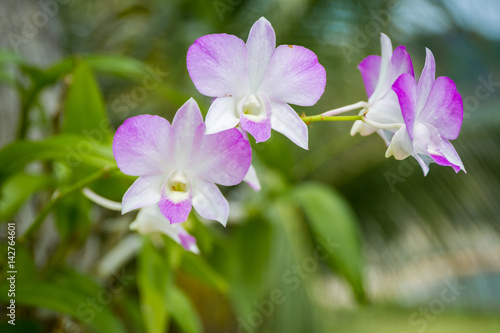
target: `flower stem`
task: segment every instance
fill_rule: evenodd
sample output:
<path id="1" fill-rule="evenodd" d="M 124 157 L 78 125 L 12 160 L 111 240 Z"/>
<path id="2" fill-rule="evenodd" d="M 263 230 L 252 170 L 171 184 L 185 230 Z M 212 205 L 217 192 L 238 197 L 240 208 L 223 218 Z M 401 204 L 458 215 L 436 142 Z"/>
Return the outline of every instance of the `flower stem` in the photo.
<path id="1" fill-rule="evenodd" d="M 19 240 L 21 242 L 25 241 L 32 233 L 36 231 L 55 205 L 60 199 L 85 186 L 104 176 L 106 176 L 118 170 L 118 167 L 105 167 L 103 168 L 73 184 L 73 185 L 61 191 L 57 190 L 54 192 L 49 202 L 43 208 L 30 226 L 26 231 Z"/>
<path id="2" fill-rule="evenodd" d="M 349 111 L 361 108 L 368 108 L 369 106 L 370 105 L 366 102 L 362 101 L 356 103 L 342 107 L 335 109 L 330 110 L 323 113 L 321 114 L 324 116 L 332 116 Z"/>
<path id="3" fill-rule="evenodd" d="M 311 122 L 332 121 L 351 121 L 362 120 L 362 116 L 325 116 L 321 114 L 320 115 L 310 116 L 302 116 L 301 119 L 307 124 L 311 123 Z"/>

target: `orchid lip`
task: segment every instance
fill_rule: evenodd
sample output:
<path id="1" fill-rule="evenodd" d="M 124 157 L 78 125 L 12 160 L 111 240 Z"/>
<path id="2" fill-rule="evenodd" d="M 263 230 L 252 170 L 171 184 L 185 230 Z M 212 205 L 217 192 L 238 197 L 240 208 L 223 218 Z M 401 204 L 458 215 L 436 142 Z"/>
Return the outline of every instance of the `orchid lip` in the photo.
<path id="1" fill-rule="evenodd" d="M 164 196 L 168 197 L 170 201 L 174 203 L 178 203 L 189 199 L 191 190 L 191 184 L 189 179 L 187 175 L 183 172 L 176 171 L 172 171 L 168 177 L 167 177 L 163 186 L 163 192 Z"/>
<path id="2" fill-rule="evenodd" d="M 249 94 L 240 100 L 239 106 L 243 116 L 250 120 L 254 122 L 263 122 L 266 118 L 266 110 L 265 105 L 261 99 L 257 95 L 253 94 Z"/>

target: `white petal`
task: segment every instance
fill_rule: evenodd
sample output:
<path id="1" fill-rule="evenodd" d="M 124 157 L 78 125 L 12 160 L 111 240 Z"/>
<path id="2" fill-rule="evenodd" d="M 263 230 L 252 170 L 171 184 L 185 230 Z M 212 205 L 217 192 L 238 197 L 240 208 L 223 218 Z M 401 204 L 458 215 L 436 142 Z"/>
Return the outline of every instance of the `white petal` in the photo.
<path id="1" fill-rule="evenodd" d="M 261 190 L 261 185 L 255 169 L 253 165 L 250 165 L 250 167 L 248 171 L 243 180 L 245 182 L 255 191 L 257 192 Z"/>
<path id="2" fill-rule="evenodd" d="M 385 155 L 388 159 L 392 154 L 397 160 L 401 160 L 406 158 L 414 153 L 412 142 L 409 136 L 405 126 L 401 127 L 394 135 L 388 148 Z"/>
<path id="3" fill-rule="evenodd" d="M 281 133 L 290 139 L 294 143 L 300 147 L 307 150 L 308 148 L 308 131 L 307 126 L 296 112 L 287 103 L 272 103 L 272 110 L 271 125 L 273 129 Z"/>
<path id="4" fill-rule="evenodd" d="M 227 201 L 215 184 L 200 180 L 195 180 L 193 183 L 193 194 L 192 203 L 195 210 L 204 218 L 218 221 L 226 227 L 229 210 L 228 202 Z"/>
<path id="5" fill-rule="evenodd" d="M 256 91 L 260 85 L 263 79 L 276 46 L 275 38 L 275 33 L 269 21 L 262 16 L 258 21 L 255 22 L 251 29 L 246 43 L 248 58 L 248 66 L 250 82 L 250 88 L 252 91 Z"/>
<path id="6" fill-rule="evenodd" d="M 122 215 L 134 209 L 140 208 L 158 203 L 161 197 L 161 188 L 166 177 L 165 175 L 156 175 L 152 176 L 142 176 L 138 178 L 126 192 L 122 200 Z"/>
<path id="7" fill-rule="evenodd" d="M 393 50 L 391 41 L 388 36 L 382 33 L 381 36 L 381 64 L 379 78 L 375 89 L 373 93 L 370 97 L 369 102 L 372 102 L 376 100 L 380 97 L 384 95 L 386 91 L 390 88 L 390 82 L 388 82 L 391 78 L 389 74 L 389 68 L 391 60 Z"/>
<path id="8" fill-rule="evenodd" d="M 211 134 L 216 133 L 236 127 L 240 121 L 236 106 L 237 102 L 236 98 L 230 97 L 221 97 L 215 99 L 211 105 L 208 111 L 205 122 L 206 126 L 206 130 L 205 134 Z"/>

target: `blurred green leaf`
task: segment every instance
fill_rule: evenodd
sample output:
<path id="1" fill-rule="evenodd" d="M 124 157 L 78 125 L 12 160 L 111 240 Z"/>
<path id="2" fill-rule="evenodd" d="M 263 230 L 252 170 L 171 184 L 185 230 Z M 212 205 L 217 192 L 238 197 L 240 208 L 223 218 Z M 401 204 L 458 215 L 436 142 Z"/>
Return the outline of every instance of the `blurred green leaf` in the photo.
<path id="1" fill-rule="evenodd" d="M 0 150 L 0 186 L 10 176 L 21 171 L 29 163 L 38 160 L 57 160 L 64 163 L 70 167 L 75 168 L 82 164 L 98 167 L 110 166 L 114 166 L 115 163 L 110 146 L 104 146 L 97 141 L 93 141 L 88 137 L 73 135 L 61 135 L 59 136 L 54 136 L 42 141 L 16 141 Z"/>
<path id="2" fill-rule="evenodd" d="M 169 84 L 166 79 L 168 75 L 160 65 L 153 66 L 133 58 L 121 56 L 107 55 L 86 55 L 84 57 L 86 64 L 97 72 L 102 73 L 125 77 L 134 81 L 143 86 L 143 88 L 154 91 L 159 95 L 163 97 L 177 107 L 181 106 L 184 102 L 190 98 L 190 95 L 181 91 L 177 88 Z M 201 100 L 198 102 L 201 108 L 207 107 Z M 150 88 L 151 82 L 154 82 Z"/>
<path id="3" fill-rule="evenodd" d="M 201 257 L 197 255 L 190 252 L 186 252 L 182 257 L 183 259 L 180 266 L 181 270 L 186 273 L 192 276 L 197 278 L 204 283 L 209 286 L 214 288 L 220 292 L 226 294 L 228 290 L 228 286 L 226 280 L 210 265 Z"/>
<path id="4" fill-rule="evenodd" d="M 66 100 L 63 127 L 63 132 L 70 133 L 81 134 L 87 136 L 95 137 L 95 139 L 100 141 L 105 140 L 108 135 L 110 135 L 109 122 L 107 118 L 104 101 L 98 85 L 90 68 L 83 60 L 79 60 L 73 74 L 73 80 L 68 92 Z"/>
<path id="5" fill-rule="evenodd" d="M 45 175 L 35 175 L 21 172 L 7 180 L 1 188 L 0 201 L 0 221 L 8 220 L 12 218 L 29 196 L 52 183 L 53 179 L 49 176 Z"/>
<path id="6" fill-rule="evenodd" d="M 109 55 L 85 55 L 84 57 L 85 61 L 94 71 L 123 77 L 141 82 L 144 76 L 148 74 L 146 68 L 148 65 L 143 62 L 133 58 L 123 56 Z"/>
<path id="7" fill-rule="evenodd" d="M 171 314 L 173 319 L 177 324 L 181 328 L 182 332 L 189 333 L 198 333 L 203 331 L 201 322 L 198 314 L 188 298 L 183 291 L 173 285 L 172 288 L 169 289 L 167 297 L 167 305 L 168 309 Z"/>
<path id="8" fill-rule="evenodd" d="M 75 238 L 70 236 L 75 235 L 80 240 L 84 240 L 90 230 L 91 225 L 90 214 L 91 202 L 79 191 L 77 191 L 61 199 L 55 204 L 54 214 L 57 228 L 62 238 L 63 242 L 70 242 L 74 244 L 78 243 Z"/>
<path id="9" fill-rule="evenodd" d="M 5 50 L 0 50 L 0 65 L 2 65 L 5 63 L 24 63 L 24 59 L 17 54 L 13 52 Z"/>
<path id="10" fill-rule="evenodd" d="M 349 205 L 341 196 L 330 188 L 320 184 L 314 183 L 308 183 L 298 186 L 293 190 L 292 195 L 302 207 L 309 222 L 312 231 L 318 243 L 323 246 L 328 246 L 331 250 L 327 262 L 337 271 L 344 276 L 351 285 L 358 301 L 362 302 L 366 301 L 366 297 L 363 286 L 362 279 L 362 271 L 363 261 L 361 247 L 361 239 L 356 217 Z"/>
<path id="11" fill-rule="evenodd" d="M 98 332 L 107 333 L 111 332 L 116 333 L 126 332 L 123 326 L 118 320 L 110 308 L 108 302 L 99 302 L 99 294 L 106 292 L 106 289 L 102 289 L 91 279 L 73 271 L 60 271 L 54 274 L 50 275 L 47 279 L 41 280 L 34 275 L 34 271 L 32 271 L 29 277 L 21 278 L 17 279 L 16 286 L 16 304 L 50 309 L 58 312 L 67 314 L 79 320 Z M 27 258 L 18 256 L 17 261 L 19 271 L 21 266 L 31 266 L 19 261 Z M 1 293 L 0 297 L 0 301 L 5 302 L 9 301 L 7 293 Z M 3 290 L 8 290 L 7 283 L 1 283 L 0 288 Z M 19 277 L 30 272 L 23 270 Z"/>
<path id="12" fill-rule="evenodd" d="M 151 242 L 148 237 L 144 237 L 144 243 L 139 258 L 137 277 L 140 296 L 141 309 L 147 333 L 164 333 L 168 325 L 168 315 L 166 306 L 167 296 L 167 290 L 172 283 L 172 275 L 167 266 L 165 261 L 160 255 Z"/>

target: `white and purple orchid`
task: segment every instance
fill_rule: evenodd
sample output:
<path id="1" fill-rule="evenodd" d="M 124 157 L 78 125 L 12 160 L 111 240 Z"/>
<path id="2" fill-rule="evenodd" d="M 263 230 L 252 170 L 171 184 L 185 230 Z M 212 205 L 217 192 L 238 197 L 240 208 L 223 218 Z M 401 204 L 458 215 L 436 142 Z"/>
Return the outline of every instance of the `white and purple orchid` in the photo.
<path id="1" fill-rule="evenodd" d="M 135 220 L 130 225 L 130 229 L 141 234 L 148 234 L 157 232 L 164 234 L 169 237 L 188 251 L 199 254 L 199 249 L 196 244 L 196 239 L 186 231 L 182 224 L 171 224 L 161 212 L 158 205 L 154 205 L 148 206 L 140 209 Z"/>
<path id="2" fill-rule="evenodd" d="M 192 207 L 204 218 L 216 220 L 226 226 L 228 214 L 228 203 L 215 184 L 230 186 L 240 183 L 248 173 L 251 160 L 251 148 L 238 129 L 234 128 L 214 134 L 205 134 L 206 129 L 199 107 L 191 97 L 177 112 L 171 125 L 167 120 L 159 116 L 141 115 L 127 119 L 117 130 L 113 143 L 113 153 L 120 170 L 125 174 L 139 177 L 124 195 L 122 202 L 122 214 L 135 209 L 157 204 L 162 214 L 172 223 L 180 223 L 186 220 Z"/>
<path id="3" fill-rule="evenodd" d="M 134 221 L 130 224 L 129 229 L 143 235 L 154 233 L 161 233 L 166 235 L 189 251 L 199 254 L 199 249 L 196 244 L 196 239 L 188 233 L 183 224 L 171 224 L 161 212 L 157 203 L 140 209 Z M 140 245 L 136 238 L 128 236 L 123 240 L 111 251 L 106 256 L 113 259 L 101 261 L 103 262 L 101 270 L 108 272 L 110 267 L 106 267 L 108 263 L 110 264 L 117 261 L 121 261 L 125 258 L 120 254 L 124 252 L 131 254 L 137 251 Z M 110 200 L 99 195 L 88 188 L 84 188 L 82 192 L 88 199 L 102 207 L 116 211 L 122 211 L 122 203 Z M 115 260 L 117 256 L 121 260 Z"/>
<path id="4" fill-rule="evenodd" d="M 380 38 L 381 46 L 381 56 L 371 55 L 362 60 L 358 66 L 362 76 L 368 98 L 368 106 L 359 113 L 365 114 L 370 123 L 380 125 L 379 127 L 373 126 L 359 120 L 354 122 L 351 132 L 351 136 L 359 132 L 363 136 L 369 135 L 376 131 L 384 140 L 388 145 L 390 139 L 383 130 L 396 131 L 391 129 L 379 128 L 385 125 L 398 124 L 403 123 L 401 111 L 397 96 L 391 88 L 398 77 L 404 73 L 413 77 L 414 73 L 412 62 L 410 57 L 406 51 L 405 46 L 398 46 L 393 53 L 392 43 L 388 36 L 382 33 Z"/>
<path id="5" fill-rule="evenodd" d="M 229 129 L 239 125 L 259 142 L 265 141 L 270 138 L 271 128 L 283 134 L 300 147 L 308 150 L 308 135 L 307 126 L 288 103 L 303 106 L 310 106 L 315 104 L 323 94 L 326 82 L 326 72 L 313 52 L 301 46 L 283 45 L 276 47 L 276 38 L 274 30 L 269 22 L 263 16 L 252 26 L 246 43 L 235 35 L 221 34 L 213 34 L 200 37 L 189 49 L 187 55 L 187 69 L 196 88 L 204 95 L 216 98 L 211 105 L 206 118 L 207 133 L 215 133 Z"/>
<path id="6" fill-rule="evenodd" d="M 425 175 L 429 172 L 429 163 L 434 162 L 440 165 L 452 167 L 457 174 L 460 170 L 465 171 L 462 161 L 453 146 L 449 141 L 458 138 L 463 119 L 463 102 L 454 82 L 449 77 L 439 77 L 435 80 L 435 60 L 431 51 L 426 48 L 426 62 L 418 83 L 412 75 L 404 74 L 399 77 L 392 87 L 398 97 L 401 107 L 404 124 L 395 134 L 387 151 L 386 156 L 394 155 L 396 159 L 403 159 L 410 155 L 414 156 L 422 168 Z"/>

